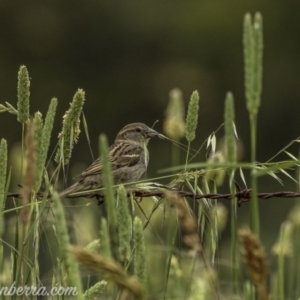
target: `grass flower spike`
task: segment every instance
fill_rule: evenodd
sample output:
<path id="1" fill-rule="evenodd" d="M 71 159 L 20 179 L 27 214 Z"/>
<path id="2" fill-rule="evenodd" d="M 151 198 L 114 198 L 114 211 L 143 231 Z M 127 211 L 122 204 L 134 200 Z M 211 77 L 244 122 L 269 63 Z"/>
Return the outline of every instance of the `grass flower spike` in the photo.
<path id="1" fill-rule="evenodd" d="M 184 137 L 185 131 L 184 109 L 184 105 L 182 97 L 182 92 L 178 89 L 174 89 L 170 91 L 170 98 L 166 113 L 166 118 L 164 124 L 164 131 L 167 136 L 172 139 L 178 141 L 183 137 Z"/>
<path id="2" fill-rule="evenodd" d="M 186 121 L 186 138 L 189 143 L 193 141 L 195 138 L 195 133 L 197 126 L 198 119 L 199 99 L 199 95 L 198 91 L 194 91 L 191 96 L 190 102 L 188 107 L 188 111 Z"/>
<path id="3" fill-rule="evenodd" d="M 80 127 L 79 129 L 80 122 L 80 118 L 82 111 L 83 105 L 85 101 L 85 93 L 82 89 L 78 89 L 78 90 L 75 94 L 71 103 L 70 108 L 63 117 L 63 128 L 61 132 L 58 137 L 59 139 L 59 143 L 55 158 L 56 163 L 68 164 L 71 157 L 74 144 L 78 141 L 78 137 L 80 133 Z"/>
<path id="4" fill-rule="evenodd" d="M 18 111 L 18 121 L 22 123 L 25 123 L 29 118 L 29 99 L 30 93 L 29 89 L 30 85 L 29 75 L 26 66 L 21 66 L 19 70 L 18 77 L 18 101 L 17 105 Z"/>

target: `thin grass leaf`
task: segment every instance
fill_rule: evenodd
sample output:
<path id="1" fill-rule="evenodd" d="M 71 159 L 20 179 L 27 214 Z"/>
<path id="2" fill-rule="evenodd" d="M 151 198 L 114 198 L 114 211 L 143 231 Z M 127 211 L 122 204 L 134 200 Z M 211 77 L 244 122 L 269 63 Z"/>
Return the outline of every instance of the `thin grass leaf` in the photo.
<path id="1" fill-rule="evenodd" d="M 4 199 L 8 198 L 7 197 L 8 191 L 10 186 L 12 171 L 12 167 L 10 167 L 9 172 L 7 177 L 5 190 Z M 5 208 L 5 201 L 3 204 L 3 211 Z M 3 213 L 5 213 L 4 210 Z"/>
<path id="2" fill-rule="evenodd" d="M 6 185 L 7 165 L 7 144 L 6 140 L 2 139 L 1 138 L 0 147 L 0 238 L 2 241 L 2 237 L 4 232 L 4 224 L 3 215 L 4 203 L 6 191 Z"/>
<path id="3" fill-rule="evenodd" d="M 37 204 L 39 207 L 39 209 L 35 211 L 35 217 L 31 225 L 28 229 L 27 234 L 25 238 L 24 243 L 27 243 L 29 238 L 31 237 L 31 233 L 37 228 L 39 224 L 38 223 L 44 212 L 45 211 L 43 211 L 46 205 L 48 200 L 49 190 L 50 186 L 48 186 L 43 195 L 43 197 L 40 204 L 39 202 L 34 203 L 35 207 Z"/>
<path id="4" fill-rule="evenodd" d="M 0 112 L 6 112 L 7 110 L 7 109 L 4 105 L 0 104 Z"/>
<path id="5" fill-rule="evenodd" d="M 236 126 L 234 122 L 233 125 L 233 129 L 236 139 L 238 139 L 238 136 Z"/>
<path id="6" fill-rule="evenodd" d="M 84 128 L 86 136 L 90 151 L 93 162 L 95 159 L 92 151 L 91 144 L 89 134 L 87 122 L 85 117 L 84 113 L 82 113 L 83 123 Z"/>
<path id="7" fill-rule="evenodd" d="M 218 222 L 213 220 L 217 220 L 216 216 L 215 219 L 213 217 L 212 223 L 210 227 L 211 242 L 212 260 L 212 264 L 213 266 L 215 262 L 215 258 L 217 249 L 217 245 L 218 239 L 217 240 L 218 235 L 216 234 L 218 226 Z"/>
<path id="8" fill-rule="evenodd" d="M 203 201 L 199 202 L 198 213 L 198 220 L 197 224 L 198 230 L 200 232 L 200 236 L 202 242 L 204 238 L 204 236 L 206 225 L 206 213 L 205 215 L 206 206 L 205 208 Z"/>
<path id="9" fill-rule="evenodd" d="M 287 161 L 279 162 L 268 164 L 266 164 L 259 166 L 256 165 L 254 171 L 254 176 L 259 177 L 259 176 L 263 176 L 270 171 L 274 172 L 278 172 L 280 168 L 285 169 L 292 168 L 296 166 L 298 166 L 298 164 L 296 161 L 292 160 L 293 161 Z"/>
<path id="10" fill-rule="evenodd" d="M 9 103 L 10 102 L 5 102 L 8 108 L 8 112 L 13 114 L 17 114 L 19 112 L 13 107 L 14 106 Z"/>
<path id="11" fill-rule="evenodd" d="M 211 136 L 210 134 L 207 140 L 207 144 L 206 149 L 208 149 L 211 143 Z"/>
<path id="12" fill-rule="evenodd" d="M 279 168 L 279 171 L 285 175 L 297 184 L 298 184 L 297 180 L 296 180 L 289 174 L 283 169 L 281 168 Z"/>
<path id="13" fill-rule="evenodd" d="M 204 183 L 205 191 L 208 195 L 210 193 L 210 189 L 207 181 L 206 180 L 202 183 Z"/>
<path id="14" fill-rule="evenodd" d="M 148 217 L 147 219 L 146 217 L 146 222 L 144 224 L 143 229 L 146 229 L 148 225 L 149 224 L 152 217 L 156 211 L 160 206 L 163 201 L 163 199 L 161 199 L 157 202 L 156 202 L 152 208 L 152 209 Z M 146 215 L 145 213 L 144 215 Z"/>
<path id="15" fill-rule="evenodd" d="M 257 166 L 256 165 L 256 169 L 260 170 L 261 171 L 256 171 L 254 174 L 254 176 L 258 177 L 263 176 L 267 174 L 274 178 L 275 179 L 281 184 L 283 184 L 283 181 L 276 175 L 275 175 L 274 171 L 271 171 L 270 168 L 268 168 L 264 166 L 261 167 Z M 279 167 L 276 167 L 276 171 L 280 170 L 279 169 Z"/>
<path id="16" fill-rule="evenodd" d="M 7 112 L 12 114 L 16 114 L 17 116 L 18 112 L 12 105 L 7 102 L 6 103 L 7 107 L 3 106 L 5 105 L 0 104 L 0 113 L 3 112 Z"/>
<path id="17" fill-rule="evenodd" d="M 52 98 L 46 115 L 43 130 L 42 148 L 43 150 L 43 161 L 45 162 L 47 158 L 48 149 L 49 149 L 51 135 L 53 127 L 55 117 L 57 106 L 58 103 L 57 98 Z"/>
<path id="18" fill-rule="evenodd" d="M 172 144 L 185 152 L 187 152 L 188 146 L 187 146 L 184 144 L 175 140 L 169 138 L 161 134 L 159 134 L 159 138 L 170 141 Z M 190 148 L 190 151 L 195 155 L 197 155 L 199 152 L 199 150 L 196 150 L 192 148 Z"/>
<path id="19" fill-rule="evenodd" d="M 215 153 L 216 149 L 216 137 L 214 133 L 213 133 L 211 141 L 212 151 L 212 153 Z"/>
<path id="20" fill-rule="evenodd" d="M 289 157 L 298 162 L 300 161 L 295 157 L 295 156 L 290 153 L 286 151 L 284 151 Z"/>
<path id="21" fill-rule="evenodd" d="M 216 150 L 216 138 L 215 133 L 211 133 L 213 134 L 209 135 L 207 142 L 206 150 L 207 148 L 208 150 L 209 146 L 211 146 L 211 150 L 212 154 L 214 154 Z"/>
<path id="22" fill-rule="evenodd" d="M 247 185 L 244 175 L 242 168 L 239 168 L 239 170 L 240 176 L 243 182 L 245 187 L 247 187 Z"/>
<path id="23" fill-rule="evenodd" d="M 290 147 L 295 143 L 299 143 L 300 142 L 299 137 L 297 139 L 293 140 L 290 142 L 282 149 L 278 152 L 272 157 L 268 160 L 265 162 L 267 163 L 271 162 L 273 160 L 280 154 Z"/>
<path id="24" fill-rule="evenodd" d="M 274 172 L 268 172 L 266 173 L 275 179 L 282 185 L 283 185 L 283 181 L 276 175 L 275 174 Z"/>
<path id="25" fill-rule="evenodd" d="M 89 135 L 87 122 L 85 116 L 83 112 L 82 114 L 83 124 L 87 140 L 90 145 L 90 140 Z"/>

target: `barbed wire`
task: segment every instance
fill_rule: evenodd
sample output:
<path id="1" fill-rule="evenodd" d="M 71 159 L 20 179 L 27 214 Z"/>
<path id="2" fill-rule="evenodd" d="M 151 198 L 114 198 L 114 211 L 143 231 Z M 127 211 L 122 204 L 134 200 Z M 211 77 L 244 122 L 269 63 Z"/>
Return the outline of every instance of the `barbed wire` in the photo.
<path id="1" fill-rule="evenodd" d="M 233 196 L 237 198 L 237 202 L 240 207 L 242 203 L 249 202 L 251 199 L 251 189 L 242 189 L 236 184 L 237 189 L 238 191 L 233 195 L 231 193 L 223 194 L 217 193 L 199 194 L 191 192 L 178 189 L 169 188 L 169 187 L 164 190 L 156 190 L 152 191 L 140 189 L 136 190 L 131 190 L 130 192 L 135 198 L 158 197 L 163 198 L 166 190 L 173 191 L 177 193 L 181 196 L 191 198 L 195 200 L 208 199 L 227 200 L 231 200 Z M 258 193 L 257 198 L 264 200 L 272 198 L 293 198 L 300 197 L 300 193 L 289 191 L 283 191 L 279 192 L 272 192 Z M 104 201 L 104 196 L 96 193 L 88 193 L 86 194 L 74 195 L 70 195 L 64 198 L 81 198 L 79 197 L 88 198 L 96 198 L 101 205 Z M 20 193 L 8 193 L 6 197 L 11 197 L 20 198 Z M 42 199 L 44 195 L 43 191 L 36 194 L 38 199 Z M 46 197 L 51 199 L 51 194 Z"/>

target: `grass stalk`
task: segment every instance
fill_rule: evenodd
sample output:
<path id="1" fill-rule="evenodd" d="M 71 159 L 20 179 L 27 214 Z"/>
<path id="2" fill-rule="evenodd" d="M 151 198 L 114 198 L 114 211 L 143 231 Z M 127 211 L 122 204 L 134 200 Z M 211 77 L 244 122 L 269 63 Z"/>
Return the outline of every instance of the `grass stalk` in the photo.
<path id="1" fill-rule="evenodd" d="M 250 212 L 250 225 L 251 231 L 257 235 L 259 237 L 260 228 L 259 209 L 259 205 L 257 195 L 258 191 L 257 186 L 257 181 L 258 179 L 256 175 L 255 177 L 255 169 L 252 170 L 251 179 L 251 186 L 252 192 L 251 190 Z M 251 115 L 250 117 L 251 135 L 251 159 L 252 163 L 255 163 L 256 159 L 256 130 L 257 116 L 255 115 Z"/>
<path id="2" fill-rule="evenodd" d="M 103 168 L 103 176 L 104 188 L 105 186 L 104 192 L 108 217 L 108 224 L 114 229 L 116 228 L 117 224 L 116 210 L 115 207 L 116 207 L 115 203 L 116 203 L 114 194 L 113 189 L 113 180 L 111 170 L 110 162 L 108 158 L 108 144 L 106 136 L 103 134 L 101 134 L 99 139 L 100 145 L 101 160 Z"/>
<path id="3" fill-rule="evenodd" d="M 236 191 L 234 184 L 234 171 L 231 171 L 230 180 L 230 189 L 232 197 L 231 202 L 231 268 L 232 274 L 231 272 L 232 286 L 232 291 L 234 295 L 238 294 L 238 290 L 239 282 L 238 278 L 239 270 L 238 268 L 239 264 L 238 254 L 237 241 L 237 218 L 236 214 L 237 204 L 237 200 L 235 196 L 234 198 L 234 195 Z"/>
<path id="4" fill-rule="evenodd" d="M 142 221 L 137 217 L 135 217 L 133 226 L 134 230 L 134 273 L 137 277 L 140 283 L 144 286 L 145 286 L 146 280 L 146 261 L 145 248 L 145 244 L 143 228 Z"/>
<path id="5" fill-rule="evenodd" d="M 245 88 L 246 102 L 250 120 L 251 144 L 251 160 L 253 164 L 256 162 L 256 149 L 257 127 L 257 116 L 261 101 L 262 85 L 262 67 L 263 45 L 262 17 L 260 13 L 256 13 L 252 24 L 252 18 L 250 14 L 246 14 L 244 18 L 244 31 L 243 35 L 245 76 Z M 253 169 L 251 176 L 251 187 L 252 189 L 250 205 L 251 208 L 250 213 L 250 225 L 252 232 L 259 237 L 260 226 L 259 223 L 259 209 L 257 196 L 257 178 L 254 173 Z"/>
<path id="6" fill-rule="evenodd" d="M 238 266 L 237 239 L 237 229 L 236 218 L 237 200 L 235 196 L 234 196 L 236 191 L 234 183 L 235 171 L 235 167 L 230 168 L 230 176 L 229 180 L 231 195 L 232 195 L 231 204 L 231 256 L 232 278 L 232 291 L 235 296 L 238 292 Z M 236 143 L 234 129 L 235 112 L 234 111 L 234 101 L 232 93 L 228 92 L 226 96 L 225 103 L 225 115 L 224 113 L 226 149 L 227 159 L 228 163 L 232 164 L 236 163 Z"/>
<path id="7" fill-rule="evenodd" d="M 175 221 L 172 221 L 168 224 L 172 225 L 168 230 L 168 243 L 167 243 L 169 251 L 168 252 L 166 270 L 165 282 L 164 299 L 167 299 L 168 282 L 170 274 L 172 258 L 176 240 L 178 229 L 178 224 L 177 220 L 173 220 Z"/>
<path id="8" fill-rule="evenodd" d="M 100 233 L 101 251 L 102 255 L 108 258 L 110 258 L 112 257 L 110 245 L 110 240 L 109 236 L 107 223 L 106 219 L 102 218 L 101 221 Z"/>
<path id="9" fill-rule="evenodd" d="M 277 276 L 278 296 L 278 300 L 283 300 L 285 299 L 284 290 L 284 279 L 285 261 L 285 255 L 283 250 L 281 249 L 278 254 L 278 271 Z M 280 248 L 283 248 L 284 246 L 282 243 L 284 239 L 284 233 L 283 224 L 280 231 Z"/>
<path id="10" fill-rule="evenodd" d="M 53 201 L 53 212 L 55 216 L 56 220 L 56 224 L 57 236 L 60 248 L 60 252 L 62 260 L 65 266 L 66 273 L 68 286 L 77 287 L 78 299 L 81 299 L 82 295 L 82 288 L 78 265 L 74 260 L 69 252 L 70 242 L 69 236 L 67 231 L 67 227 L 65 218 L 64 211 L 59 195 L 55 192 L 52 197 Z"/>
<path id="11" fill-rule="evenodd" d="M 285 258 L 289 256 L 291 257 L 293 254 L 293 248 L 292 246 L 293 242 L 292 238 L 293 226 L 292 222 L 288 221 L 285 221 L 281 226 L 280 230 L 280 234 L 279 241 L 273 248 L 273 252 L 277 255 L 278 260 L 277 283 L 277 290 L 278 300 L 283 300 L 285 299 L 287 295 L 285 295 L 285 282 L 287 282 L 287 278 L 285 276 Z"/>
<path id="12" fill-rule="evenodd" d="M 42 115 L 40 112 L 36 112 L 33 119 L 33 123 L 34 137 L 36 150 L 37 168 L 37 172 L 34 184 L 34 191 L 37 192 L 40 187 L 42 179 L 44 167 L 41 160 L 42 154 L 42 149 L 41 144 L 43 133 L 43 122 Z"/>
<path id="13" fill-rule="evenodd" d="M 300 281 L 300 226 L 298 226 L 300 225 L 296 226 L 294 231 L 295 250 L 294 252 L 295 256 L 295 260 L 296 264 L 295 269 L 295 277 L 294 281 L 296 289 L 295 290 L 295 295 L 293 295 L 297 298 L 300 298 L 300 285 L 298 284 Z"/>
<path id="14" fill-rule="evenodd" d="M 35 197 L 31 193 L 34 183 L 36 176 L 36 149 L 34 139 L 34 134 L 33 129 L 31 124 L 28 124 L 27 127 L 25 139 L 25 148 L 26 168 L 25 168 L 22 182 L 22 186 L 20 194 L 22 203 L 22 207 L 20 215 L 22 224 L 22 228 L 20 248 L 20 254 L 18 263 L 17 276 L 17 283 L 22 278 L 23 281 L 26 275 L 27 264 L 26 260 L 28 259 L 26 255 L 28 251 L 28 243 L 26 243 L 26 238 L 28 235 L 28 229 L 31 221 L 31 217 L 32 213 L 31 207 L 32 199 Z M 21 282 L 21 284 L 25 284 L 25 282 Z"/>
<path id="15" fill-rule="evenodd" d="M 197 126 L 198 120 L 199 100 L 199 95 L 198 91 L 194 91 L 191 96 L 189 104 L 188 109 L 186 120 L 186 133 L 185 131 L 186 138 L 188 142 L 188 147 L 186 157 L 185 170 L 186 168 L 188 163 L 190 148 L 190 143 L 194 140 L 196 135 L 195 133 Z"/>
<path id="16" fill-rule="evenodd" d="M 123 185 L 120 185 L 118 191 L 118 198 L 119 198 L 117 211 L 118 217 L 118 223 L 119 245 L 119 255 L 120 259 L 124 264 L 126 266 L 128 262 L 130 257 L 131 249 L 130 245 L 132 228 L 131 219 L 129 212 L 128 205 L 127 196 L 126 191 Z"/>

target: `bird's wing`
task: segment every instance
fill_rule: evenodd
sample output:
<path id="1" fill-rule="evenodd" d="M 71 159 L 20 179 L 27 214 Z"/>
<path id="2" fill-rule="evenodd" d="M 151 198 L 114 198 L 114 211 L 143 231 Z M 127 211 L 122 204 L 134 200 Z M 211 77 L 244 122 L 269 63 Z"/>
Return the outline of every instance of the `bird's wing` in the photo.
<path id="1" fill-rule="evenodd" d="M 134 143 L 129 143 L 119 142 L 121 143 L 116 143 L 112 145 L 109 149 L 109 153 L 108 158 L 111 164 L 111 169 L 114 170 L 127 166 L 132 166 L 139 162 L 142 156 L 144 151 L 143 147 L 140 146 Z M 93 175 L 102 173 L 102 164 L 101 159 L 97 158 L 80 176 L 82 180 L 85 177 Z"/>

